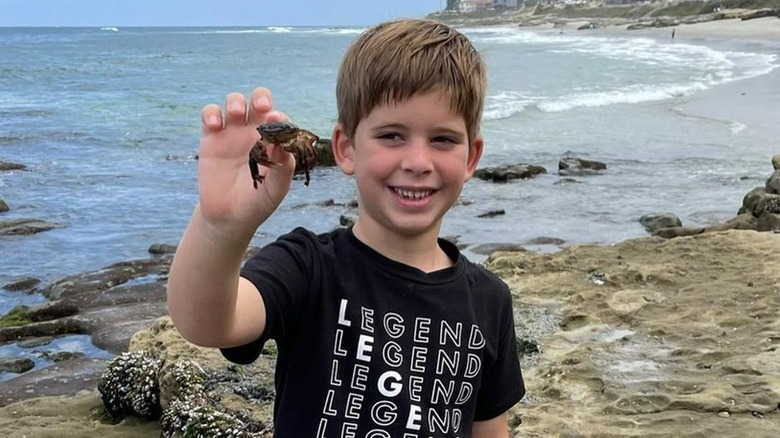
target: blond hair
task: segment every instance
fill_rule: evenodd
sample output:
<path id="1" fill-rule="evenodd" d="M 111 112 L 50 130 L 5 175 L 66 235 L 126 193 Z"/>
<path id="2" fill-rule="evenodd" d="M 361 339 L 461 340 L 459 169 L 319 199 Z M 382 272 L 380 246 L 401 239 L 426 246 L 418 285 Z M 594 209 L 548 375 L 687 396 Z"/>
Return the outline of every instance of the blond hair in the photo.
<path id="1" fill-rule="evenodd" d="M 479 131 L 486 85 L 486 69 L 483 60 L 468 38 L 448 25 L 433 20 L 415 19 L 404 19 L 382 23 L 367 30 L 352 44 L 345 54 L 338 74 L 336 94 L 337 98 L 338 120 L 347 135 L 352 139 L 359 121 L 368 116 L 377 105 L 401 102 L 415 95 L 436 91 L 442 92 L 450 101 L 451 110 L 464 118 L 471 145 Z"/>

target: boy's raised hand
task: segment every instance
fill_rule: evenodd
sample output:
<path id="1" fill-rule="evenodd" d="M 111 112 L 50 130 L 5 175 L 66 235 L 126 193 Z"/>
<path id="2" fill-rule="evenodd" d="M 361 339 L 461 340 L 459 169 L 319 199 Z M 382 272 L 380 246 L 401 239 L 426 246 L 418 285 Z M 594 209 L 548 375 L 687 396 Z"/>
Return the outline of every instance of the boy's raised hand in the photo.
<path id="1" fill-rule="evenodd" d="M 246 240 L 251 238 L 257 228 L 273 213 L 289 190 L 295 165 L 292 155 L 273 145 L 266 150 L 271 161 L 282 164 L 271 168 L 260 166 L 260 172 L 265 179 L 254 189 L 248 164 L 249 152 L 260 136 L 256 129 L 259 125 L 269 122 L 284 121 L 288 119 L 283 113 L 272 111 L 272 97 L 270 91 L 264 88 L 258 88 L 253 91 L 248 102 L 243 94 L 231 93 L 226 97 L 224 113 L 218 105 L 213 104 L 205 106 L 202 111 L 202 136 L 199 153 L 199 209 L 207 224 L 222 237 Z"/>

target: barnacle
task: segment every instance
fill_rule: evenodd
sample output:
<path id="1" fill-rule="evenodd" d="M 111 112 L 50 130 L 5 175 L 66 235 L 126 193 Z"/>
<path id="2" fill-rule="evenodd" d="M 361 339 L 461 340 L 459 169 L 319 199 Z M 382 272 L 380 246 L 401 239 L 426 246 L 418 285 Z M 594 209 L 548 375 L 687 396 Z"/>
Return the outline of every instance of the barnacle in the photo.
<path id="1" fill-rule="evenodd" d="M 161 420 L 162 438 L 171 438 L 179 436 L 191 438 L 258 438 L 262 435 L 258 431 L 253 431 L 251 425 L 234 415 L 216 410 L 213 405 L 200 399 L 192 400 L 179 399 L 175 400 L 163 414 Z"/>
<path id="2" fill-rule="evenodd" d="M 159 400 L 160 392 L 158 382 L 158 378 L 162 363 L 161 359 L 145 351 L 135 351 L 121 354 L 110 361 L 98 385 L 98 389 L 107 412 L 114 418 L 122 418 L 128 415 L 135 415 L 150 418 L 158 418 L 161 411 Z"/>

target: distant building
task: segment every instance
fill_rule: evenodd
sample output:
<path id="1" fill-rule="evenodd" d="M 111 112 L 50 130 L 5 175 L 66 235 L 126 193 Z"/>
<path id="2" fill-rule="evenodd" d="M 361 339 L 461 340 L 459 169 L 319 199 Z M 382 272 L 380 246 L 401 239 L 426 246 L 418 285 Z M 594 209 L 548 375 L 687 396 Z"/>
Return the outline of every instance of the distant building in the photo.
<path id="1" fill-rule="evenodd" d="M 519 4 L 519 0 L 493 0 L 493 7 L 496 9 L 507 9 L 511 8 L 514 9 L 518 8 Z"/>
<path id="2" fill-rule="evenodd" d="M 461 0 L 459 6 L 459 12 L 469 12 L 487 10 L 493 9 L 493 2 L 496 0 Z"/>

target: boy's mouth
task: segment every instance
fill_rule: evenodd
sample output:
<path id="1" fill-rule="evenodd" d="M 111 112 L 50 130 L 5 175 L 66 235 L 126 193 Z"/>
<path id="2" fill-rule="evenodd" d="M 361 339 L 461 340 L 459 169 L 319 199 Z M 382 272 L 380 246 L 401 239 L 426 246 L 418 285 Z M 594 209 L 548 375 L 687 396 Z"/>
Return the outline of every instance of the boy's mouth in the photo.
<path id="1" fill-rule="evenodd" d="M 429 196 L 433 193 L 433 190 L 428 189 L 422 190 L 417 190 L 407 189 L 396 187 L 392 187 L 392 190 L 399 196 L 405 199 L 414 200 L 418 200 L 423 199 Z"/>

